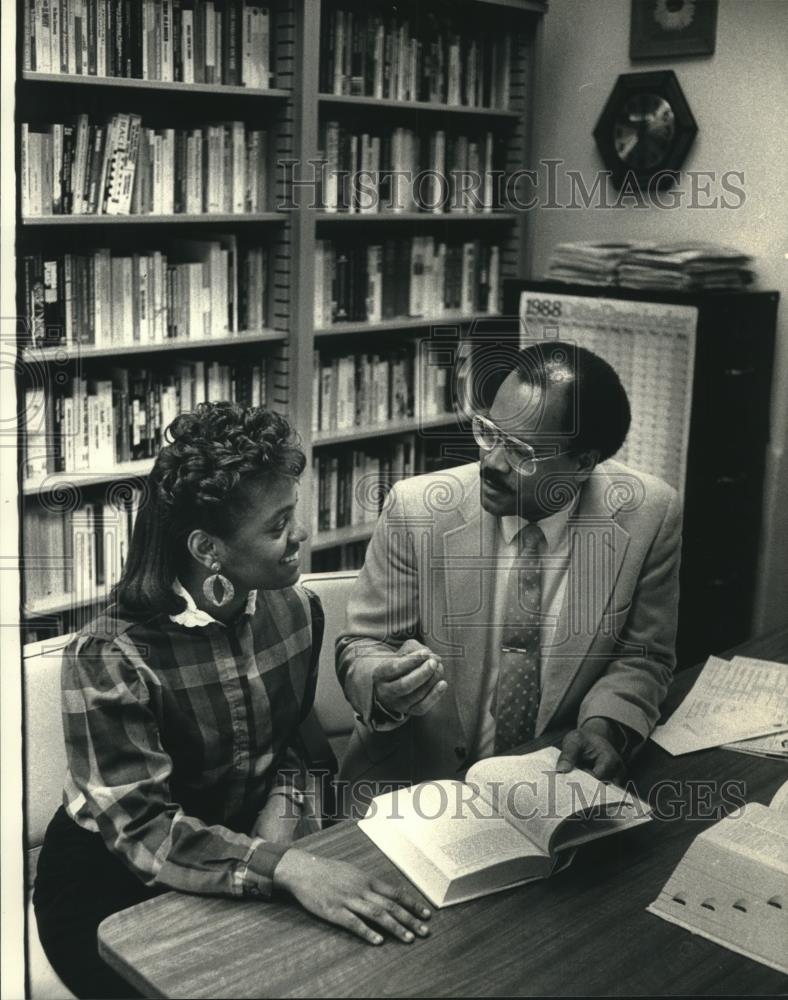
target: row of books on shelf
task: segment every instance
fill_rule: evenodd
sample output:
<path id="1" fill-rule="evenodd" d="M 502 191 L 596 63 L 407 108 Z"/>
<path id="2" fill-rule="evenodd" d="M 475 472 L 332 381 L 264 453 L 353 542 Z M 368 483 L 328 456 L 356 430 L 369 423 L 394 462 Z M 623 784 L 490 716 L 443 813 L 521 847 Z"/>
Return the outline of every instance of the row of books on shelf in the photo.
<path id="1" fill-rule="evenodd" d="M 128 483 L 112 485 L 103 499 L 82 503 L 73 510 L 32 504 L 26 512 L 23 547 L 23 569 L 26 611 L 33 616 L 49 601 L 70 597 L 75 607 L 103 601 L 111 588 L 119 579 L 126 562 L 134 522 L 145 497 L 144 489 Z M 412 434 L 396 440 L 392 450 L 382 455 L 356 448 L 313 458 L 313 488 L 316 501 L 313 505 L 312 535 L 318 543 L 322 533 L 342 528 L 368 525 L 371 531 L 391 486 L 397 481 L 414 475 L 416 443 Z M 363 560 L 366 540 L 344 547 L 348 563 L 342 563 L 343 553 L 339 552 L 331 558 L 341 562 L 333 568 L 357 568 Z"/>
<path id="2" fill-rule="evenodd" d="M 320 90 L 327 94 L 359 96 L 402 101 L 418 101 L 468 107 L 506 109 L 510 102 L 512 58 L 512 34 L 508 31 L 480 31 L 470 24 L 443 22 L 430 17 L 425 28 L 395 14 L 385 16 L 372 10 L 328 9 L 321 26 Z"/>
<path id="3" fill-rule="evenodd" d="M 337 120 L 322 122 L 320 137 L 320 157 L 326 161 L 322 200 L 325 211 L 369 214 L 383 212 L 406 212 L 422 210 L 440 214 L 446 212 L 492 212 L 495 207 L 495 144 L 493 133 L 488 131 L 480 135 L 449 134 L 442 129 L 425 132 L 399 126 L 384 133 L 359 132 L 343 127 Z"/>
<path id="4" fill-rule="evenodd" d="M 384 452 L 367 450 L 360 448 L 338 450 L 329 454 L 322 453 L 313 457 L 313 510 L 312 533 L 318 541 L 320 533 L 346 527 L 375 524 L 388 492 L 395 482 L 414 475 L 416 444 L 415 435 L 403 435 L 395 440 L 393 447 Z"/>
<path id="5" fill-rule="evenodd" d="M 268 249 L 238 245 L 234 236 L 208 240 L 173 240 L 168 254 L 157 250 L 116 256 L 105 247 L 88 254 L 26 255 L 22 260 L 22 341 L 32 347 L 87 345 L 95 347 L 122 346 L 225 336 L 264 328 L 267 319 Z"/>
<path id="6" fill-rule="evenodd" d="M 438 319 L 457 313 L 468 315 L 497 313 L 500 307 L 501 277 L 501 247 L 477 239 L 460 242 L 447 242 L 428 235 L 366 244 L 348 244 L 325 240 L 316 240 L 314 324 L 319 328 L 346 321 L 378 322 L 396 318 L 422 318 Z"/>
<path id="7" fill-rule="evenodd" d="M 31 614 L 46 601 L 71 594 L 75 605 L 92 603 L 103 597 L 118 580 L 125 565 L 133 526 L 145 494 L 142 488 L 124 483 L 112 485 L 103 499 L 82 503 L 74 510 L 31 504 L 26 512 L 23 549 L 26 608 Z M 394 483 L 415 474 L 416 441 L 414 435 L 403 435 L 386 454 L 356 448 L 313 457 L 313 488 L 316 501 L 313 505 L 312 535 L 318 543 L 322 533 L 346 527 L 374 525 L 390 488 Z M 362 542 L 349 568 L 359 565 L 366 543 Z"/>
<path id="8" fill-rule="evenodd" d="M 313 398 L 312 431 L 328 433 L 351 430 L 355 427 L 385 426 L 389 421 L 400 422 L 411 418 L 432 419 L 451 412 L 452 406 L 448 376 L 445 368 L 434 367 L 424 370 L 418 357 L 419 345 L 382 353 L 350 354 L 341 356 L 325 357 L 315 350 L 313 361 Z"/>
<path id="9" fill-rule="evenodd" d="M 239 121 L 220 122 L 190 129 L 144 127 L 140 114 L 113 113 L 104 123 L 91 123 L 87 114 L 79 114 L 73 122 L 39 126 L 23 122 L 20 139 L 20 177 L 22 217 L 26 218 L 67 215 L 236 214 L 264 212 L 267 204 L 268 133 Z"/>
<path id="10" fill-rule="evenodd" d="M 143 489 L 124 483 L 122 487 L 113 489 L 112 495 L 96 502 L 83 503 L 72 510 L 49 509 L 32 503 L 26 513 L 23 535 L 23 571 L 26 610 L 35 614 L 36 606 L 53 599 L 71 597 L 75 606 L 92 603 L 103 597 L 118 580 L 126 562 L 133 526 L 144 495 Z"/>
<path id="11" fill-rule="evenodd" d="M 172 82 L 236 85 L 269 89 L 271 77 L 271 20 L 270 7 L 242 0 L 59 0 L 23 0 L 23 69 L 41 72 L 103 77 L 121 77 Z"/>
<path id="12" fill-rule="evenodd" d="M 266 358 L 232 365 L 206 361 L 181 361 L 173 363 L 164 371 L 113 366 L 102 378 L 74 377 L 48 391 L 40 386 L 26 389 L 24 394 L 25 414 L 24 480 L 33 487 L 46 475 L 54 473 L 82 473 L 112 474 L 118 463 L 154 458 L 163 443 L 163 432 L 179 413 L 192 411 L 197 404 L 209 400 L 231 400 L 247 405 L 265 405 L 274 368 Z"/>

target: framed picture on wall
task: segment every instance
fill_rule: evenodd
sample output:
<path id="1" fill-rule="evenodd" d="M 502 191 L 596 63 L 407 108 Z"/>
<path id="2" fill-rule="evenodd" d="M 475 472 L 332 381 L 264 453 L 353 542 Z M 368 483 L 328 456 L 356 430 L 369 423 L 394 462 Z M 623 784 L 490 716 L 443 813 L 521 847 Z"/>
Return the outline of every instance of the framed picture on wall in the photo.
<path id="1" fill-rule="evenodd" d="M 631 0 L 630 56 L 632 60 L 713 54 L 715 49 L 718 0 Z"/>

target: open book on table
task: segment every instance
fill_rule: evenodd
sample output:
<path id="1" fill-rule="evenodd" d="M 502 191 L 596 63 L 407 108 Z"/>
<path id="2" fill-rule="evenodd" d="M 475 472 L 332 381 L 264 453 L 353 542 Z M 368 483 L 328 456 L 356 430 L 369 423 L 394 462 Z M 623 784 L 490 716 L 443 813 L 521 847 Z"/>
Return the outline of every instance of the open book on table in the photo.
<path id="1" fill-rule="evenodd" d="M 788 785 L 787 781 L 777 792 L 768 807 L 758 803 L 750 803 L 698 834 L 655 901 L 648 908 L 649 912 L 746 956 L 788 974 Z"/>
<path id="2" fill-rule="evenodd" d="M 436 907 L 447 906 L 547 876 L 569 864 L 576 846 L 648 821 L 650 810 L 645 803 L 617 786 L 604 784 L 580 769 L 559 775 L 555 770 L 560 751 L 551 747 L 526 755 L 489 758 L 478 762 L 468 770 L 465 783 L 454 781 L 432 781 L 380 795 L 373 800 L 359 827 Z"/>

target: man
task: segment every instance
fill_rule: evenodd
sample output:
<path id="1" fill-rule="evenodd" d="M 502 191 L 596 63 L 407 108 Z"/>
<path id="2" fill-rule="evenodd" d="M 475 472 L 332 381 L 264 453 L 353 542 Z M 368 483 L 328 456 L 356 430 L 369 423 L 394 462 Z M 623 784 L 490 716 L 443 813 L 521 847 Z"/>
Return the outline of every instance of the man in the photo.
<path id="1" fill-rule="evenodd" d="M 659 479 L 610 460 L 625 441 L 631 418 L 627 396 L 613 368 L 590 351 L 559 342 L 539 342 L 521 350 L 516 367 L 502 382 L 488 414 L 472 418 L 480 462 L 400 482 L 393 488 L 375 530 L 348 607 L 346 629 L 337 642 L 337 672 L 346 695 L 357 713 L 357 723 L 341 772 L 362 802 L 385 784 L 455 777 L 480 757 L 504 753 L 549 729 L 571 727 L 562 744 L 559 771 L 579 765 L 603 779 L 622 777 L 625 759 L 649 737 L 674 669 L 681 515 L 676 491 Z"/>

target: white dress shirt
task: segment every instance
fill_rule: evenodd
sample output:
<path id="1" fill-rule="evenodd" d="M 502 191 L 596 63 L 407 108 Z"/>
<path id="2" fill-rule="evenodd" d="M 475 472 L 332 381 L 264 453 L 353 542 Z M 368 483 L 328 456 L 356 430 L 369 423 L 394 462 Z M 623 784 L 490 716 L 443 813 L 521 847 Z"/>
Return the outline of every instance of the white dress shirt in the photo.
<path id="1" fill-rule="evenodd" d="M 478 758 L 491 756 L 494 752 L 495 720 L 492 709 L 498 682 L 499 655 L 504 624 L 503 620 L 510 574 L 519 549 L 518 534 L 529 522 L 517 514 L 500 517 L 496 537 L 496 557 L 499 568 L 495 576 L 496 580 L 486 658 L 487 669 L 478 730 L 479 734 L 477 753 Z M 546 619 L 540 638 L 541 660 L 541 687 L 544 688 L 545 664 L 545 652 L 552 644 L 566 589 L 569 559 L 568 536 L 568 519 L 575 504 L 574 500 L 565 508 L 539 521 L 546 543 L 542 550 L 542 581 L 541 610 Z"/>

